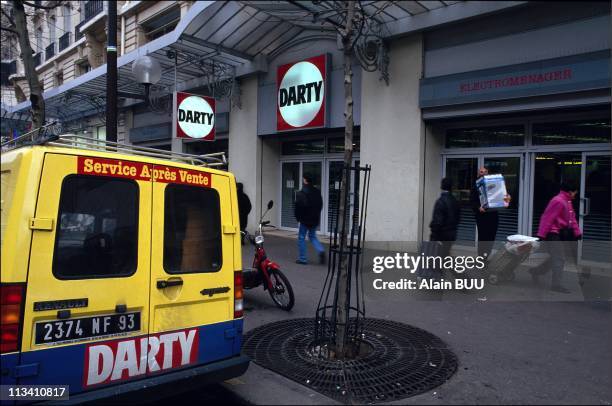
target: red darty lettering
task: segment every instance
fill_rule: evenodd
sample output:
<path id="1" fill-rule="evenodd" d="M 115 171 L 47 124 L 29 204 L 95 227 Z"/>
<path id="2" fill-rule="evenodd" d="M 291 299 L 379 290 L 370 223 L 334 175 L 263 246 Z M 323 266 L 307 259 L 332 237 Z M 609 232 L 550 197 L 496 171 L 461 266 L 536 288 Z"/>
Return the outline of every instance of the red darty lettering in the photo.
<path id="1" fill-rule="evenodd" d="M 321 100 L 321 96 L 322 80 L 317 82 L 312 82 L 280 89 L 280 97 L 279 106 L 282 107 L 306 103 L 317 102 Z"/>
<path id="2" fill-rule="evenodd" d="M 90 386 L 124 380 L 143 375 L 185 366 L 193 363 L 197 360 L 198 344 L 199 338 L 197 329 L 186 330 L 125 340 L 89 345 L 86 351 L 86 369 L 85 386 Z"/>

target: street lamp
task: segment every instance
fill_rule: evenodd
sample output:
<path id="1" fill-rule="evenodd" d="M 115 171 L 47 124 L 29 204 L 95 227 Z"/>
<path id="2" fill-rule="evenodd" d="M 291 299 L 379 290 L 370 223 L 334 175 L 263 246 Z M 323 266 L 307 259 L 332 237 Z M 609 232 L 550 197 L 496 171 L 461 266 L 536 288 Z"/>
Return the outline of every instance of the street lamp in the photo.
<path id="1" fill-rule="evenodd" d="M 146 55 L 144 55 L 137 58 L 132 64 L 132 72 L 137 82 L 144 85 L 145 89 L 145 100 L 148 104 L 149 98 L 150 85 L 158 83 L 161 78 L 162 72 L 159 62 L 155 59 Z"/>

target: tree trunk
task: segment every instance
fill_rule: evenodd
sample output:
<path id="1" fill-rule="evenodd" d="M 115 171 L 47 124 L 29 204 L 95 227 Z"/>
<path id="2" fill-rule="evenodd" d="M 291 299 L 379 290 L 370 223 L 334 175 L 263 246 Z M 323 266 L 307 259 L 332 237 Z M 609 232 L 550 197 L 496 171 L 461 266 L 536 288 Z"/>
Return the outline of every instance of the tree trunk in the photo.
<path id="1" fill-rule="evenodd" d="M 32 122 L 32 129 L 36 129 L 42 127 L 45 123 L 45 103 L 42 95 L 43 91 L 40 84 L 33 58 L 25 12 L 24 5 L 21 0 L 14 0 L 14 6 L 15 30 L 18 31 L 18 38 L 21 52 L 21 56 L 24 66 L 25 74 L 30 90 L 30 95 Z"/>
<path id="2" fill-rule="evenodd" d="M 345 134 L 344 167 L 350 167 L 352 163 L 353 147 L 353 109 L 352 86 L 352 35 L 355 1 L 348 1 L 347 19 L 344 32 L 342 36 L 344 59 L 345 122 Z M 336 353 L 338 357 L 344 358 L 346 351 L 345 344 L 347 331 L 349 294 L 348 289 L 348 265 L 347 256 L 343 255 L 340 259 L 337 311 L 336 335 L 335 340 Z M 346 220 L 346 208 L 345 201 L 349 192 L 350 182 L 350 171 L 344 170 L 342 176 L 339 205 L 339 213 L 337 221 L 343 224 Z M 347 245 L 347 236 L 350 225 L 350 221 L 341 228 L 339 237 L 340 251 L 346 255 Z"/>

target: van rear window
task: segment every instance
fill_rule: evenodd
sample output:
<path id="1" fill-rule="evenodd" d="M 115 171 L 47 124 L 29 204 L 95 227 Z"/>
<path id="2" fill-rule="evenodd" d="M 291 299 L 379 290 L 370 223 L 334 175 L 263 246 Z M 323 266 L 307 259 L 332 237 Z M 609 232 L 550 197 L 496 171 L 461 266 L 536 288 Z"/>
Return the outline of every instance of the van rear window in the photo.
<path id="1" fill-rule="evenodd" d="M 165 194 L 164 239 L 164 269 L 169 273 L 217 272 L 221 267 L 222 259 L 220 206 L 218 192 L 213 189 L 183 185 L 171 184 L 166 187 Z"/>
<path id="2" fill-rule="evenodd" d="M 76 175 L 71 175 L 64 179 L 61 192 L 57 231 L 53 261 L 53 274 L 60 279 L 80 279 L 129 276 L 135 272 L 137 264 L 138 206 L 139 189 L 137 184 L 132 180 Z"/>

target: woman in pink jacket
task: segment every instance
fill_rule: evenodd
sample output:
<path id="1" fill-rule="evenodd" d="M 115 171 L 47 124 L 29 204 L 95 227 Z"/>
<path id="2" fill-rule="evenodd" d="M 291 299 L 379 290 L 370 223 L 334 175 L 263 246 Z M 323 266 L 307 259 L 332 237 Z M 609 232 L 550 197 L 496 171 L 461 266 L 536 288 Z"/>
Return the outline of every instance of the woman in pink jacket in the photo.
<path id="1" fill-rule="evenodd" d="M 570 291 L 562 285 L 562 276 L 565 263 L 566 254 L 566 250 L 575 249 L 575 245 L 568 241 L 576 241 L 582 238 L 582 233 L 578 224 L 572 201 L 574 200 L 578 192 L 578 188 L 572 184 L 563 182 L 560 187 L 560 192 L 550 200 L 540 220 L 537 236 L 544 241 L 545 247 L 549 254 L 549 258 L 544 263 L 530 271 L 533 279 L 535 283 L 539 283 L 539 276 L 545 273 L 552 267 L 552 285 L 551 290 L 563 293 L 569 293 Z"/>

